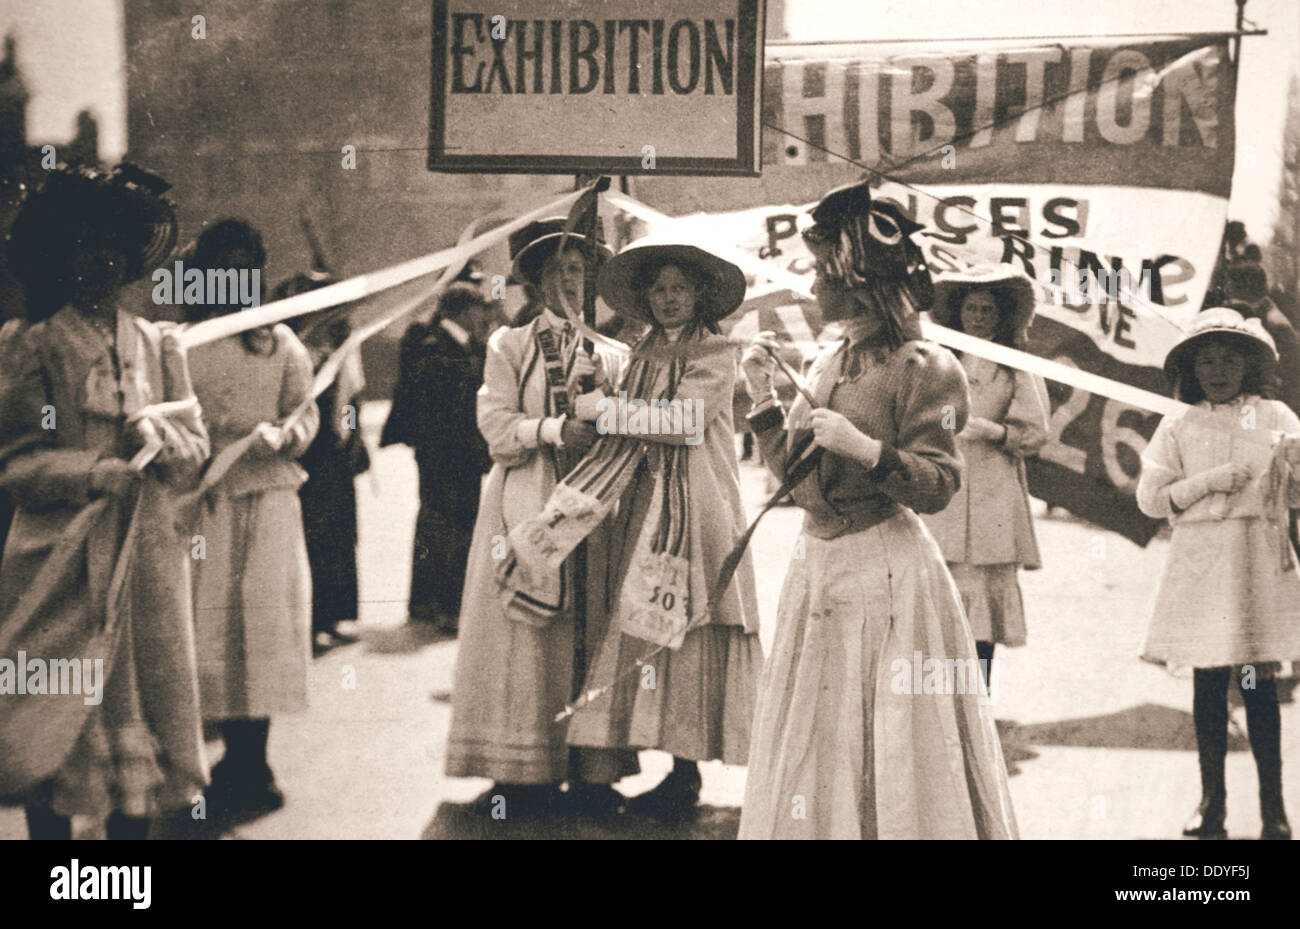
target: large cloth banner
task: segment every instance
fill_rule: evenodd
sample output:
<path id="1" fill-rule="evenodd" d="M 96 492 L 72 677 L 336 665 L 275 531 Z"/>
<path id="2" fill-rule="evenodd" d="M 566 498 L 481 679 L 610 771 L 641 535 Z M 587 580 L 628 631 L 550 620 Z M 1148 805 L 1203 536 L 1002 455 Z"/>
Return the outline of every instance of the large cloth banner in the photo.
<path id="1" fill-rule="evenodd" d="M 825 46 L 769 48 L 765 79 L 765 190 L 772 194 L 771 178 L 816 170 L 816 163 L 850 159 L 877 185 L 877 194 L 926 226 L 920 237 L 934 273 L 1003 261 L 1027 273 L 1040 287 L 1030 349 L 1035 354 L 1161 394 L 1167 391 L 1159 365 L 1200 307 L 1218 254 L 1233 166 L 1232 74 L 1224 36 L 1147 41 L 1103 40 L 1087 44 L 984 45 L 961 51 L 931 46 L 853 46 L 831 58 Z M 1145 545 L 1159 525 L 1138 512 L 1133 499 L 1142 453 L 1160 415 L 1051 381 L 1052 440 L 1029 468 L 1031 493 Z M 702 241 L 727 242 L 797 273 L 811 274 L 811 260 L 798 234 L 798 218 L 811 204 L 776 206 L 688 220 Z M 768 291 L 754 297 L 732 332 L 738 335 L 783 322 L 793 342 L 803 319 L 815 334 L 820 318 L 790 292 Z"/>

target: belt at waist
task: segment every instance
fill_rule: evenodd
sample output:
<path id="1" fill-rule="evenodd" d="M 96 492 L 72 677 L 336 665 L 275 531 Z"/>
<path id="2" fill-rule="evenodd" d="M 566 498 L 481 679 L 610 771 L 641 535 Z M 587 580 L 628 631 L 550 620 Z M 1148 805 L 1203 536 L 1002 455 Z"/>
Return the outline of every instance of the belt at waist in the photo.
<path id="1" fill-rule="evenodd" d="M 854 503 L 851 509 L 837 510 L 827 505 L 807 509 L 807 517 L 804 523 L 804 532 L 816 538 L 827 540 L 862 531 L 886 521 L 902 511 L 901 505 L 885 497 L 876 497 Z"/>

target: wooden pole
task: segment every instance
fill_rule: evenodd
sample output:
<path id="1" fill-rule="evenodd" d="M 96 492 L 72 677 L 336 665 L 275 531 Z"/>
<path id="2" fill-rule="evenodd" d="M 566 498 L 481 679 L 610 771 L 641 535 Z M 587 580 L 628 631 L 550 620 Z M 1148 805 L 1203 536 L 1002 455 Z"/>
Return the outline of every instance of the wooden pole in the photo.
<path id="1" fill-rule="evenodd" d="M 573 582 L 574 625 L 573 632 L 573 658 L 571 684 L 571 699 L 576 701 L 585 688 L 588 662 L 587 647 L 588 548 L 585 541 L 578 545 L 571 557 Z M 594 197 L 590 208 L 580 217 L 574 231 L 584 237 L 584 289 L 582 319 L 587 326 L 595 328 L 595 314 L 597 258 L 598 199 Z M 569 779 L 571 787 L 581 780 L 579 748 L 571 747 L 569 753 Z M 580 379 L 578 391 L 582 394 L 594 389 L 594 379 L 588 375 Z M 592 183 L 592 176 L 580 174 L 575 178 L 575 189 L 581 189 Z M 565 456 L 566 469 L 575 466 L 579 456 Z M 584 339 L 582 345 L 585 352 L 592 353 L 594 347 L 590 339 Z"/>

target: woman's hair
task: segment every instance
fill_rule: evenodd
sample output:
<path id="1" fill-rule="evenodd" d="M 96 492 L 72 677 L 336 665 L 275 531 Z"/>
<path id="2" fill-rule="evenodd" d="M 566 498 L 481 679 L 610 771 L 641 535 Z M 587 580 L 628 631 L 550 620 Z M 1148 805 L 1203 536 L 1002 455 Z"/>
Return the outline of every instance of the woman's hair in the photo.
<path id="1" fill-rule="evenodd" d="M 1171 388 L 1174 397 L 1184 403 L 1195 404 L 1205 399 L 1205 393 L 1195 374 L 1195 360 L 1198 353 L 1207 345 L 1218 343 L 1242 355 L 1245 365 L 1240 391 L 1241 394 L 1252 394 L 1271 399 L 1275 397 L 1275 365 L 1264 347 L 1247 336 L 1230 333 L 1211 333 L 1197 339 L 1191 350 L 1183 352 L 1177 367 L 1171 378 Z"/>
<path id="2" fill-rule="evenodd" d="M 477 306 L 489 306 L 489 301 L 485 299 L 478 286 L 464 282 L 456 282 L 448 286 L 439 299 L 435 319 L 455 319 L 471 308 Z"/>
<path id="3" fill-rule="evenodd" d="M 230 257 L 239 252 L 247 252 L 252 258 L 247 270 L 265 270 L 266 254 L 261 234 L 247 222 L 240 219 L 229 218 L 217 222 L 202 232 L 183 259 L 186 270 L 193 268 L 205 273 L 210 270 L 223 271 L 232 268 Z M 236 304 L 213 306 L 202 304 L 187 305 L 185 309 L 186 320 L 191 323 L 243 309 Z M 263 279 L 261 299 L 265 297 L 266 287 Z"/>
<path id="4" fill-rule="evenodd" d="M 1016 341 L 1015 300 L 1010 288 L 1001 285 L 973 283 L 954 288 L 949 296 L 948 303 L 949 318 L 948 325 L 955 330 L 964 332 L 961 317 L 961 309 L 966 299 L 970 294 L 980 291 L 987 291 L 992 297 L 998 312 L 993 341 L 1008 347 L 1016 347 Z"/>
<path id="5" fill-rule="evenodd" d="M 205 268 L 224 268 L 230 254 L 239 251 L 246 251 L 254 257 L 252 267 L 260 269 L 266 264 L 266 254 L 261 234 L 245 220 L 229 218 L 217 222 L 200 234 L 195 244 L 190 262 L 195 266 Z"/>
<path id="6" fill-rule="evenodd" d="M 673 266 L 690 282 L 696 292 L 696 318 L 701 319 L 698 314 L 700 308 L 713 308 L 717 302 L 717 282 L 713 277 L 692 264 L 675 260 L 670 257 L 648 258 L 639 264 L 632 277 L 632 287 L 648 319 L 654 318 L 649 306 L 648 293 L 664 269 Z M 720 331 L 715 321 L 709 320 L 704 323 L 709 332 L 716 334 Z"/>

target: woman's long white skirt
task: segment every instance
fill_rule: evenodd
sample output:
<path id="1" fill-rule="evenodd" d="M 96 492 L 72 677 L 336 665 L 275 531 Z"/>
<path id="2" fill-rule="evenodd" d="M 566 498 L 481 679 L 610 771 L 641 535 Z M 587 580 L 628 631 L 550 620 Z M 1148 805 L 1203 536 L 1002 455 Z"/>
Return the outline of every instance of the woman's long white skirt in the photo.
<path id="1" fill-rule="evenodd" d="M 936 544 L 915 513 L 907 510 L 881 524 L 831 541 L 803 536 L 782 590 L 775 643 L 760 685 L 739 838 L 995 839 L 1017 837 L 1002 754 L 979 672 L 973 640 L 956 589 Z"/>

